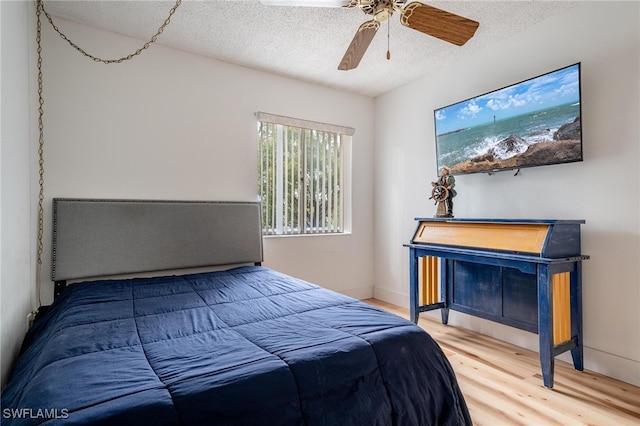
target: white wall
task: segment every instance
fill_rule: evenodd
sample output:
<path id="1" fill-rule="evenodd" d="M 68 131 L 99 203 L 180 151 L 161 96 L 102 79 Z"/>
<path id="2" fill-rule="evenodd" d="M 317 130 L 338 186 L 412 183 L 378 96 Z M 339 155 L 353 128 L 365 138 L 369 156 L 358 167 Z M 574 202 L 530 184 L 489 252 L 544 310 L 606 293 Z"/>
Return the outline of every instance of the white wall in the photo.
<path id="1" fill-rule="evenodd" d="M 1 81 L 0 85 L 1 99 L 0 192 L 0 283 L 1 373 L 0 388 L 4 385 L 27 328 L 26 316 L 35 306 L 35 261 L 34 242 L 35 222 L 32 215 L 32 187 L 31 158 L 35 150 L 30 133 L 32 128 L 29 83 L 33 75 L 30 62 L 30 28 L 35 14 L 30 2 L 0 2 L 1 54 Z"/>
<path id="2" fill-rule="evenodd" d="M 579 61 L 583 64 L 583 119 L 585 162 L 523 170 L 518 178 L 509 173 L 458 177 L 457 217 L 584 218 L 583 252 L 593 257 L 584 264 L 584 294 L 586 367 L 639 385 L 640 320 L 638 279 L 640 251 L 639 105 L 638 3 L 585 3 L 476 55 L 374 100 L 230 65 L 155 45 L 132 62 L 119 65 L 96 64 L 71 49 L 44 24 L 46 194 L 43 302 L 51 300 L 49 236 L 52 197 L 167 198 L 184 199 L 255 199 L 255 110 L 355 127 L 353 162 L 353 234 L 345 236 L 273 238 L 265 239 L 265 265 L 358 297 L 370 297 L 375 273 L 376 297 L 407 306 L 408 254 L 404 247 L 414 230 L 413 217 L 434 215 L 434 206 L 428 199 L 435 168 L 432 115 L 435 108 Z M 33 57 L 33 5 L 28 2 L 0 2 L 2 32 L 1 271 L 2 383 L 24 334 L 26 314 L 35 302 L 35 186 L 37 133 L 28 131 L 34 127 Z M 108 57 L 125 55 L 142 45 L 140 41 L 59 20 L 65 31 L 95 54 Z M 453 312 L 450 321 L 529 347 L 537 348 L 536 336 Z M 611 170 L 619 170 L 621 184 L 610 186 L 601 176 Z M 322 266 L 330 260 L 332 268 Z"/>
<path id="3" fill-rule="evenodd" d="M 639 2 L 583 2 L 576 7 L 445 69 L 440 70 L 376 99 L 375 198 L 375 297 L 408 306 L 408 249 L 402 247 L 411 237 L 415 229 L 414 217 L 429 217 L 435 215 L 435 207 L 430 199 L 431 182 L 436 176 L 433 118 L 434 109 L 578 62 L 582 62 L 582 118 L 585 162 L 524 169 L 515 178 L 512 171 L 493 174 L 458 176 L 454 213 L 456 217 L 486 217 L 586 219 L 582 229 L 582 252 L 593 257 L 583 263 L 583 292 L 585 367 L 640 386 L 640 173 L 639 132 L 640 68 Z M 459 324 L 537 350 L 537 336 L 452 311 L 450 323 Z"/>
<path id="4" fill-rule="evenodd" d="M 107 65 L 93 62 L 69 47 L 46 23 L 43 28 L 45 104 L 46 212 L 45 271 L 50 267 L 51 197 L 135 198 L 154 199 L 257 200 L 257 141 L 255 112 L 260 111 L 353 127 L 353 216 L 357 218 L 350 235 L 339 236 L 266 238 L 264 244 L 265 265 L 356 297 L 370 297 L 373 293 L 373 242 L 370 231 L 373 227 L 373 99 L 223 63 L 188 53 L 155 45 L 127 63 Z M 108 58 L 124 56 L 141 46 L 141 41 L 57 19 L 58 26 L 71 38 L 95 55 Z M 50 299 L 52 284 L 45 276 L 45 301 Z"/>

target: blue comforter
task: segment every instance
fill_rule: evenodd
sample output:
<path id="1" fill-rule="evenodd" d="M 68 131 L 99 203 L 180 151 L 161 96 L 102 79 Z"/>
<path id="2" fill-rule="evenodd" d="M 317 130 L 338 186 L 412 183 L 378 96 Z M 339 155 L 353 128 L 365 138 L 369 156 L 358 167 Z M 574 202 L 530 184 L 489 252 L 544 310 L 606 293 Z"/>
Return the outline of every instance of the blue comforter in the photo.
<path id="1" fill-rule="evenodd" d="M 426 332 L 408 321 L 358 301 L 263 267 L 243 267 L 219 272 L 155 278 L 99 281 L 70 285 L 26 336 L 23 352 L 2 395 L 2 424 L 58 424 L 171 425 L 176 424 L 247 425 L 444 425 L 471 424 L 470 417 L 450 365 L 440 348 Z"/>

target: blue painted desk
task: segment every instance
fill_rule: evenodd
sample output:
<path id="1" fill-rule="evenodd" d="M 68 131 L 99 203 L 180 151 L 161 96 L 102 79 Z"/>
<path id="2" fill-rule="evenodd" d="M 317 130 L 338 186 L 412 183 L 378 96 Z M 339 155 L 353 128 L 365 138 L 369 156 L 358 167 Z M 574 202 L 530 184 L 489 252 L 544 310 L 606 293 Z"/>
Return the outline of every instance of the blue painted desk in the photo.
<path id="1" fill-rule="evenodd" d="M 582 261 L 590 257 L 581 254 L 580 229 L 583 220 L 540 220 L 416 218 L 418 224 L 411 242 L 405 246 L 410 248 L 410 318 L 416 324 L 420 312 L 441 309 L 442 323 L 447 324 L 450 309 L 487 319 L 538 334 L 541 367 L 544 385 L 550 389 L 553 385 L 554 357 L 570 349 L 576 370 L 583 370 L 582 316 L 581 299 Z"/>

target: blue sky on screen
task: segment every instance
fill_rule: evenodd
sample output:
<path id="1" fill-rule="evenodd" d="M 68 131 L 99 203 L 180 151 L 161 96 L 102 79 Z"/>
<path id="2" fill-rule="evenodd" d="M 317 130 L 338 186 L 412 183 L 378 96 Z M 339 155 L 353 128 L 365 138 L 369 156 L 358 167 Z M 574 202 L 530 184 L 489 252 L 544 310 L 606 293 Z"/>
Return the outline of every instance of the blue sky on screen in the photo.
<path id="1" fill-rule="evenodd" d="M 516 84 L 439 109 L 434 112 L 436 124 L 436 134 L 441 134 L 457 130 L 468 128 L 487 123 L 503 119 L 572 102 L 578 102 L 580 97 L 579 72 L 579 63 L 571 66 Z"/>

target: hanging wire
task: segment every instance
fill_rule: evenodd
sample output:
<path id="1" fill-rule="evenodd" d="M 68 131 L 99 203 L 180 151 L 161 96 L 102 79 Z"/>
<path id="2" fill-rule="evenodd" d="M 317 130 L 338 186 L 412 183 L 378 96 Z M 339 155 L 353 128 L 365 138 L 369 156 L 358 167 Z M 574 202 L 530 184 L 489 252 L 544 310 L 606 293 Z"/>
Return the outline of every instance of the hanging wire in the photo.
<path id="1" fill-rule="evenodd" d="M 37 33 L 36 40 L 37 44 L 38 92 L 39 101 L 38 106 L 38 117 L 39 139 L 38 149 L 39 165 L 39 183 L 38 206 L 38 228 L 37 263 L 36 274 L 38 307 L 42 306 L 41 295 L 41 277 L 43 244 L 44 190 L 44 162 L 43 155 L 44 141 L 43 118 L 44 112 L 43 107 L 44 101 L 43 96 L 42 59 L 41 36 L 41 22 L 40 18 L 42 7 L 42 1 L 38 0 L 36 9 L 37 23 L 36 29 Z"/>
<path id="2" fill-rule="evenodd" d="M 51 17 L 44 8 L 44 4 L 42 0 L 36 0 L 36 15 L 37 19 L 36 26 L 37 60 L 38 76 L 38 125 L 39 133 L 38 152 L 39 174 L 38 213 L 37 252 L 36 281 L 36 285 L 38 309 L 32 311 L 29 317 L 29 321 L 33 322 L 35 316 L 42 305 L 41 294 L 42 259 L 43 249 L 44 209 L 44 131 L 43 119 L 44 115 L 43 77 L 42 73 L 41 14 L 45 15 L 55 31 L 74 48 L 85 56 L 90 58 L 96 62 L 109 63 L 120 63 L 124 61 L 129 60 L 138 55 L 156 41 L 158 37 L 169 23 L 178 6 L 181 4 L 182 0 L 177 0 L 175 4 L 171 9 L 168 16 L 151 39 L 133 53 L 118 59 L 104 59 L 91 55 L 71 41 L 67 36 L 63 34 L 53 22 Z"/>
<path id="3" fill-rule="evenodd" d="M 38 0 L 43 13 L 44 13 L 52 27 L 60 36 L 63 39 L 71 46 L 85 56 L 97 62 L 101 62 L 106 64 L 119 63 L 129 60 L 140 54 L 153 43 L 154 43 L 170 22 L 170 20 L 176 10 L 181 4 L 182 0 L 177 0 L 174 6 L 170 10 L 169 14 L 157 31 L 143 46 L 132 53 L 123 57 L 116 59 L 103 59 L 87 52 L 69 39 L 64 33 L 63 34 L 54 23 L 50 15 L 46 12 L 42 0 Z"/>

